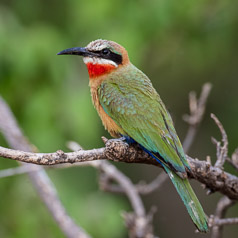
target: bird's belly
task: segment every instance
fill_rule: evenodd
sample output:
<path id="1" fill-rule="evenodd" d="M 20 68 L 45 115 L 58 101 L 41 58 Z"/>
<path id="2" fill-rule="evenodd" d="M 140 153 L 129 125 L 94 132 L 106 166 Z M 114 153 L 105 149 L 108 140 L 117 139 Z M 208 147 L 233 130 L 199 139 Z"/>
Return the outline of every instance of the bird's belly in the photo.
<path id="1" fill-rule="evenodd" d="M 113 137 L 120 137 L 120 135 L 125 134 L 123 130 L 116 124 L 110 116 L 109 117 L 100 105 L 99 104 L 98 113 L 99 115 L 105 128 L 110 134 Z"/>
<path id="2" fill-rule="evenodd" d="M 96 80 L 94 81 L 90 81 L 91 93 L 93 103 L 100 117 L 105 128 L 110 134 L 113 137 L 117 138 L 126 133 L 124 133 L 124 132 L 113 120 L 104 110 L 100 104 L 97 92 L 97 86 L 98 86 L 100 82 L 97 83 Z"/>

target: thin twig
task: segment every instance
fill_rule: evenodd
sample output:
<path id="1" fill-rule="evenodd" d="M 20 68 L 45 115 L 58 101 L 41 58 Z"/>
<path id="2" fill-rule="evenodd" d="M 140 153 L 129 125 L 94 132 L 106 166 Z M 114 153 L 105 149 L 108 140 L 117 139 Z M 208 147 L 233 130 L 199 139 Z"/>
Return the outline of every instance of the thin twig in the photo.
<path id="1" fill-rule="evenodd" d="M 212 86 L 210 83 L 207 83 L 203 85 L 201 93 L 199 99 L 197 100 L 195 92 L 190 92 L 189 97 L 189 101 L 190 115 L 184 115 L 183 118 L 189 125 L 189 127 L 187 133 L 183 142 L 183 146 L 185 153 L 189 153 L 188 152 L 195 138 L 198 128 L 198 127 L 202 120 L 205 112 L 207 99 L 210 93 Z"/>
<path id="2" fill-rule="evenodd" d="M 230 218 L 218 219 L 214 219 L 213 224 L 213 226 L 218 226 L 231 225 L 238 224 L 238 217 L 234 218 Z"/>
<path id="3" fill-rule="evenodd" d="M 150 183 L 146 184 L 142 182 L 138 183 L 140 184 L 135 185 L 136 188 L 139 193 L 144 195 L 149 194 L 154 191 L 161 187 L 163 183 L 167 180 L 167 174 L 163 171 Z M 32 166 L 27 164 L 19 167 L 0 170 L 0 178 L 8 177 L 37 171 L 41 169 L 40 167 L 36 166 L 32 167 Z M 124 193 L 124 189 L 119 186 L 120 185 L 110 184 L 109 177 L 103 175 L 100 179 L 103 187 L 104 192 L 105 191 L 116 193 Z M 59 169 L 72 168 L 73 165 L 78 166 L 87 166 L 98 167 L 98 164 L 102 162 L 100 161 L 90 161 L 88 162 L 76 163 L 72 165 L 70 164 L 63 164 L 55 165 L 54 167 L 50 166 L 44 166 L 44 169 L 50 169 L 55 168 Z"/>
<path id="4" fill-rule="evenodd" d="M 212 141 L 215 145 L 216 143 L 217 151 L 217 160 L 215 164 L 215 167 L 223 168 L 223 166 L 227 157 L 228 151 L 228 140 L 227 135 L 225 131 L 223 126 L 216 116 L 213 114 L 211 114 L 211 118 L 213 119 L 220 130 L 222 137 L 222 141 L 223 145 L 221 147 L 221 142 L 218 142 L 216 139 L 212 138 Z"/>
<path id="5" fill-rule="evenodd" d="M 126 176 L 113 165 L 111 164 L 107 161 L 99 161 L 101 162 L 97 164 L 97 168 L 101 170 L 105 175 L 119 184 L 121 188 L 122 188 L 129 199 L 130 202 L 137 217 L 145 217 L 145 209 L 142 201 L 134 185 L 128 177 Z"/>
<path id="6" fill-rule="evenodd" d="M 107 176 L 112 179 L 119 184 L 119 186 L 123 189 L 125 194 L 128 198 L 133 208 L 134 213 L 124 213 L 124 218 L 126 222 L 125 222 L 127 226 L 129 229 L 130 233 L 133 233 L 134 235 L 131 234 L 131 237 L 146 237 L 150 235 L 152 238 L 152 227 L 151 223 L 152 221 L 148 219 L 146 215 L 144 206 L 142 201 L 136 188 L 129 178 L 126 176 L 113 165 L 111 164 L 107 161 L 100 161 L 99 165 L 99 169 Z M 129 226 L 127 221 L 129 215 L 131 218 L 131 214 L 133 214 L 133 225 L 131 224 Z"/>
<path id="7" fill-rule="evenodd" d="M 131 204 L 133 209 L 133 213 L 124 213 L 123 217 L 124 217 L 126 225 L 129 229 L 131 237 L 149 237 L 154 238 L 152 226 L 152 217 L 150 213 L 150 215 L 146 215 L 145 209 L 142 201 L 136 188 L 129 178 L 119 170 L 113 165 L 107 161 L 103 161 L 92 161 L 87 164 L 97 168 L 101 173 L 100 186 L 104 191 L 106 185 L 102 182 L 104 178 L 110 179 L 117 183 L 119 188 L 121 188 L 123 192 L 129 200 Z M 82 150 L 82 147 L 75 142 L 71 142 L 67 144 L 70 149 L 75 151 Z M 130 219 L 130 223 L 128 223 L 128 219 Z M 106 142 L 105 138 L 102 139 Z M 133 216 L 133 222 L 131 219 Z"/>
<path id="8" fill-rule="evenodd" d="M 222 237 L 222 233 L 223 227 L 222 225 L 217 225 L 219 224 L 219 220 L 223 218 L 224 217 L 227 210 L 227 209 L 233 205 L 234 205 L 235 201 L 228 198 L 229 197 L 223 196 L 219 201 L 217 205 L 216 212 L 215 210 L 215 215 L 210 217 L 209 222 L 209 226 L 212 227 L 211 234 L 211 238 L 220 238 Z"/>
<path id="9" fill-rule="evenodd" d="M 30 165 L 26 164 L 28 165 L 23 165 L 15 168 L 11 168 L 2 170 L 0 170 L 0 178 L 8 177 L 17 175 L 31 172 L 39 171 L 41 169 L 40 166 L 34 166 Z"/>
<path id="10" fill-rule="evenodd" d="M 234 202 L 236 201 L 232 200 L 226 196 L 223 196 L 219 201 L 216 208 L 215 215 L 211 215 L 210 218 L 209 222 L 209 226 L 212 227 L 211 233 L 211 237 L 214 238 L 220 238 L 222 237 L 223 225 L 228 224 L 233 224 L 237 221 L 238 223 L 238 219 L 234 218 L 229 218 L 223 219 L 229 207 L 236 203 Z M 222 124 L 214 114 L 211 114 L 211 117 L 214 121 L 218 127 L 220 131 L 222 136 L 222 140 L 221 142 L 212 137 L 212 141 L 216 146 L 216 155 L 217 159 L 215 164 L 214 167 L 218 168 L 222 170 L 223 170 L 223 166 L 226 160 L 233 164 L 233 166 L 235 165 L 232 160 L 228 158 L 228 140 L 226 132 Z M 234 152 L 233 156 L 236 153 Z"/>
<path id="11" fill-rule="evenodd" d="M 238 147 L 233 153 L 231 157 L 232 158 L 226 158 L 227 161 L 237 170 L 238 170 Z"/>
<path id="12" fill-rule="evenodd" d="M 157 190 L 162 187 L 162 186 L 167 180 L 168 175 L 163 171 L 161 171 L 161 173 L 153 180 L 149 183 L 145 183 L 142 181 L 136 185 L 135 184 L 137 191 L 141 194 L 146 195 L 151 193 Z M 120 186 L 113 184 L 111 184 L 109 178 L 105 177 L 101 178 L 103 179 L 102 184 L 103 182 L 103 189 L 110 192 L 117 193 L 124 193 L 124 191 Z"/>
<path id="13" fill-rule="evenodd" d="M 142 194 L 145 194 L 143 195 L 149 194 L 156 190 L 160 189 L 165 182 L 167 181 L 168 177 L 168 175 L 163 171 L 161 171 L 161 172 L 154 180 L 147 184 L 139 183 L 137 186 L 138 191 Z"/>
<path id="14" fill-rule="evenodd" d="M 88 238 L 90 237 L 83 229 L 76 225 L 72 219 L 67 213 L 65 209 L 61 203 L 58 197 L 55 187 L 46 173 L 43 168 L 41 168 L 35 165 L 27 165 L 29 169 L 32 167 L 31 171 L 28 173 L 34 186 L 38 192 L 41 198 L 45 204 L 60 228 L 68 238 Z M 31 146 L 24 136 L 17 123 L 14 116 L 7 105 L 4 100 L 0 96 L 0 129 L 9 145 L 13 148 L 18 149 L 25 151 L 33 151 L 35 147 Z M 33 173 L 32 170 L 35 170 Z"/>
<path id="15" fill-rule="evenodd" d="M 85 162 L 78 163 L 72 164 L 58 164 L 54 166 L 33 166 L 30 164 L 24 164 L 21 166 L 13 168 L 6 169 L 0 170 L 0 178 L 8 177 L 18 175 L 24 174 L 30 172 L 34 172 L 42 169 L 43 167 L 45 170 L 52 169 L 61 169 L 72 168 L 74 165 L 75 167 L 82 166 L 91 166 L 96 167 L 96 164 L 100 161 L 93 161 L 87 162 L 87 161 Z"/>

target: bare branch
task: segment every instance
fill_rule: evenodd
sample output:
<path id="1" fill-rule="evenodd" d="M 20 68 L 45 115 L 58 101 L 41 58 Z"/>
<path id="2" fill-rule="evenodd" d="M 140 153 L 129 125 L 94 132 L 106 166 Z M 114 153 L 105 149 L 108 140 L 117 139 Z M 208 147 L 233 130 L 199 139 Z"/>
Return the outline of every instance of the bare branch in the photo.
<path id="1" fill-rule="evenodd" d="M 112 179 L 119 184 L 119 187 L 123 189 L 124 192 L 128 198 L 133 208 L 134 212 L 132 213 L 124 213 L 124 219 L 126 220 L 126 224 L 129 229 L 130 233 L 130 237 L 150 237 L 155 237 L 151 234 L 153 234 L 152 223 L 151 225 L 152 220 L 147 217 L 146 215 L 144 206 L 142 201 L 136 188 L 129 178 L 126 176 L 113 165 L 111 164 L 107 161 L 100 161 L 99 168 L 106 176 Z M 133 222 L 128 225 L 127 219 L 132 218 L 133 215 Z"/>
<path id="2" fill-rule="evenodd" d="M 163 170 L 156 178 L 149 183 L 144 183 L 146 182 L 141 181 L 137 184 L 135 186 L 139 194 L 146 195 L 147 195 L 161 188 L 163 184 L 167 181 L 168 177 L 166 173 Z M 115 184 L 110 183 L 110 178 L 109 178 L 106 176 L 100 178 L 100 183 L 102 187 L 103 190 L 106 191 L 116 193 L 124 193 L 124 189 L 119 186 Z"/>
<path id="3" fill-rule="evenodd" d="M 226 196 L 223 196 L 219 201 L 216 208 L 215 215 L 211 215 L 209 221 L 209 226 L 212 227 L 211 237 L 214 238 L 220 238 L 222 237 L 223 225 L 232 224 L 238 223 L 238 218 L 229 218 L 223 219 L 228 208 L 232 206 L 235 202 L 236 201 L 232 200 Z M 230 162 L 234 167 L 235 163 L 233 164 L 233 161 L 227 157 L 228 153 L 228 140 L 227 135 L 221 123 L 218 119 L 214 114 L 211 114 L 211 118 L 214 120 L 220 131 L 222 136 L 222 140 L 221 142 L 212 137 L 212 141 L 216 146 L 216 154 L 217 160 L 214 167 L 218 168 L 222 170 L 223 170 L 223 166 L 226 160 Z M 236 151 L 235 153 L 234 151 L 233 156 L 234 161 L 235 161 Z M 209 191 L 212 192 L 212 190 Z"/>
<path id="4" fill-rule="evenodd" d="M 133 208 L 134 213 L 124 213 L 126 224 L 130 232 L 130 237 L 154 237 L 151 223 L 152 221 L 152 214 L 146 215 L 145 209 L 139 194 L 146 194 L 150 193 L 159 187 L 166 180 L 166 176 L 163 172 L 153 181 L 149 184 L 142 184 L 134 185 L 131 180 L 110 163 L 102 160 L 108 160 L 132 163 L 144 163 L 159 166 L 157 162 L 136 145 L 130 145 L 119 139 L 108 140 L 104 136 L 103 141 L 107 147 L 90 150 L 83 150 L 77 143 L 71 142 L 70 145 L 76 152 L 65 153 L 61 150 L 54 153 L 39 153 L 23 152 L 24 149 L 17 150 L 13 150 L 0 147 L 0 155 L 2 157 L 34 164 L 62 166 L 65 167 L 65 163 L 80 163 L 92 166 L 100 170 L 102 174 L 100 182 L 101 188 L 108 191 L 124 193 L 128 198 Z M 235 176 L 223 171 L 223 165 L 227 159 L 236 169 L 238 158 L 238 149 L 234 152 L 231 158 L 228 158 L 228 142 L 227 135 L 221 123 L 214 114 L 210 114 L 219 128 L 222 135 L 222 143 L 213 138 L 212 141 L 216 146 L 217 150 L 217 160 L 214 167 L 208 162 L 196 160 L 187 156 L 191 169 L 188 173 L 189 177 L 197 179 L 213 192 L 218 191 L 222 193 L 226 196 L 219 201 L 215 215 L 210 217 L 210 227 L 212 227 L 212 238 L 217 238 L 221 237 L 222 229 L 222 225 L 234 224 L 238 224 L 238 218 L 223 218 L 228 207 L 234 204 L 234 199 L 238 201 L 238 178 Z M 184 142 L 186 151 L 189 149 L 197 131 L 198 126 L 202 119 L 205 109 L 205 104 L 211 88 L 211 84 L 206 84 L 203 88 L 199 100 L 196 99 L 195 93 L 190 93 L 190 116 L 184 117 L 190 126 Z M 5 170 L 0 172 L 0 176 L 11 176 L 12 174 L 28 172 L 34 170 L 33 165 L 26 165 L 22 168 L 17 168 Z M 16 138 L 21 134 L 21 130 L 19 135 L 11 135 L 10 138 Z M 32 147 L 25 143 L 31 148 L 26 151 L 32 151 Z M 111 185 L 110 181 L 117 182 Z M 87 238 L 86 232 L 82 234 Z M 20 140 L 16 139 L 17 144 Z M 67 236 L 71 238 L 76 236 Z"/>
<path id="5" fill-rule="evenodd" d="M 230 158 L 226 158 L 227 161 L 237 170 L 238 170 L 238 147 L 234 152 L 231 157 L 231 160 Z"/>
<path id="6" fill-rule="evenodd" d="M 238 168 L 238 148 L 237 148 L 232 155 L 231 159 L 233 164 L 237 167 L 235 168 Z"/>
<path id="7" fill-rule="evenodd" d="M 168 176 L 163 170 L 153 181 L 147 184 L 140 183 L 136 186 L 138 191 L 142 194 L 144 195 L 149 194 L 158 189 L 162 187 L 162 186 L 168 178 Z"/>
<path id="8" fill-rule="evenodd" d="M 121 214 L 124 217 L 126 225 L 129 229 L 130 232 L 129 237 L 132 238 L 153 238 L 158 238 L 153 235 L 152 226 L 147 226 L 145 227 L 149 229 L 145 233 L 138 229 L 138 225 L 140 226 L 144 224 L 144 220 L 138 220 L 137 218 L 137 225 L 138 223 L 137 227 L 135 223 L 136 217 L 135 219 L 135 214 L 126 212 L 125 212 Z M 146 222 L 147 220 L 148 224 L 152 223 L 153 219 L 153 216 L 156 211 L 156 208 L 152 207 L 151 211 L 149 213 L 146 217 Z"/>
<path id="9" fill-rule="evenodd" d="M 72 163 L 90 161 L 95 160 L 106 159 L 105 155 L 104 154 L 104 148 L 89 150 L 86 151 L 84 150 L 74 152 L 64 153 L 64 152 L 60 150 L 54 153 L 39 153 L 27 152 L 18 150 L 8 149 L 0 146 L 0 156 L 6 158 L 22 162 L 40 165 L 53 165 L 65 163 Z"/>
<path id="10" fill-rule="evenodd" d="M 100 166 L 99 168 L 108 176 L 117 182 L 125 192 L 129 199 L 135 212 L 136 216 L 140 217 L 145 216 L 145 210 L 141 199 L 138 193 L 133 184 L 129 179 L 128 177 L 127 177 L 114 166 L 106 161 L 101 161 Z"/>
<path id="11" fill-rule="evenodd" d="M 205 112 L 207 99 L 210 93 L 212 86 L 210 83 L 207 83 L 203 85 L 201 93 L 199 98 L 197 101 L 196 94 L 196 93 L 192 91 L 189 95 L 189 101 L 190 115 L 184 115 L 183 118 L 189 125 L 188 131 L 184 140 L 183 145 L 183 146 L 185 153 L 189 153 L 188 152 L 193 142 L 197 132 L 198 127 L 203 118 L 204 112 Z"/>
<path id="12" fill-rule="evenodd" d="M 63 163 L 71 163 L 105 159 L 129 163 L 144 163 L 159 166 L 159 164 L 145 152 L 140 149 L 137 145 L 129 145 L 123 141 L 119 139 L 113 139 L 106 142 L 106 147 L 97 149 L 89 150 L 83 150 L 75 152 L 65 153 L 63 151 L 52 153 L 33 153 L 14 150 L 4 148 L 0 146 L 0 156 L 21 161 L 39 164 L 44 165 L 51 165 Z M 196 160 L 188 156 L 187 157 L 192 171 L 188 171 L 190 178 L 194 178 L 204 184 L 213 191 L 218 191 L 226 195 L 232 199 L 238 199 L 238 177 L 237 177 L 226 172 L 219 168 L 211 166 L 208 162 Z"/>
<path id="13" fill-rule="evenodd" d="M 211 117 L 215 122 L 220 130 L 220 131 L 222 135 L 222 140 L 223 144 L 221 147 L 221 142 L 218 142 L 216 139 L 212 138 L 212 142 L 216 145 L 217 149 L 217 160 L 215 164 L 215 167 L 223 168 L 224 163 L 227 158 L 228 150 L 228 140 L 227 135 L 223 127 L 223 126 L 216 116 L 213 114 L 211 114 Z"/>
<path id="14" fill-rule="evenodd" d="M 218 191 L 232 199 L 238 200 L 238 177 L 235 176 L 226 172 L 219 168 L 213 166 L 209 163 L 205 161 L 201 161 L 193 159 L 187 156 L 187 158 L 191 168 L 191 171 L 189 172 L 188 173 L 191 178 L 193 178 L 206 185 L 206 188 L 209 188 L 212 192 Z"/>
<path id="15" fill-rule="evenodd" d="M 100 178 L 100 187 L 105 190 L 104 178 L 107 180 L 112 180 L 118 184 L 117 187 L 121 189 L 123 193 L 127 196 L 132 206 L 134 213 L 123 213 L 123 218 L 124 216 L 126 226 L 129 227 L 130 237 L 149 237 L 154 238 L 152 224 L 152 214 L 146 215 L 145 209 L 142 201 L 136 188 L 129 178 L 119 170 L 113 165 L 107 161 L 92 161 L 87 164 L 100 170 L 101 174 Z M 81 146 L 75 142 L 69 142 L 68 147 L 72 150 L 82 150 Z M 109 141 L 104 137 L 103 140 L 105 142 Z"/>
<path id="16" fill-rule="evenodd" d="M 213 224 L 213 226 L 218 226 L 231 225 L 238 224 L 238 218 L 226 218 L 222 219 L 214 219 Z"/>
<path id="17" fill-rule="evenodd" d="M 0 178 L 8 177 L 21 174 L 37 171 L 41 169 L 40 166 L 24 165 L 14 168 L 12 168 L 1 170 L 0 171 Z"/>
<path id="18" fill-rule="evenodd" d="M 167 174 L 163 171 L 151 182 L 147 184 L 142 181 L 136 185 L 135 186 L 137 190 L 139 193 L 144 195 L 149 194 L 153 192 L 162 186 L 167 179 L 168 178 Z M 18 175 L 27 173 L 37 171 L 41 169 L 41 167 L 35 166 L 31 166 L 26 164 L 22 166 L 8 169 L 0 170 L 0 178 L 1 178 Z M 107 176 L 103 176 L 101 177 L 100 178 L 100 183 L 103 190 L 106 191 L 116 193 L 124 193 L 124 189 L 119 186 L 120 185 L 110 184 L 110 178 Z M 101 162 L 102 161 L 87 161 L 89 162 L 84 162 L 72 164 L 60 164 L 53 166 L 55 167 L 49 166 L 44 166 L 44 169 L 54 168 L 61 169 L 68 168 L 72 168 L 73 165 L 78 166 L 90 166 L 98 168 Z"/>
<path id="19" fill-rule="evenodd" d="M 218 203 L 217 206 L 215 213 L 215 215 L 210 217 L 209 222 L 209 226 L 212 227 L 211 236 L 213 238 L 221 238 L 222 236 L 222 232 L 223 226 L 218 223 L 222 224 L 222 221 L 220 221 L 224 217 L 227 210 L 227 209 L 233 205 L 234 205 L 235 201 L 228 198 L 228 197 L 225 196 L 221 198 Z M 226 220 L 225 218 L 224 220 Z"/>
<path id="20" fill-rule="evenodd" d="M 55 188 L 50 179 L 44 170 L 44 169 L 39 167 L 35 165 L 27 165 L 29 170 L 29 175 L 33 184 L 37 190 L 41 198 L 44 202 L 48 209 L 51 213 L 60 228 L 68 238 L 89 238 L 89 236 L 82 228 L 78 227 L 67 213 L 65 209 L 61 203 L 59 199 Z M 0 96 L 0 130 L 3 134 L 9 144 L 12 148 L 19 149 L 25 151 L 33 151 L 36 149 L 29 144 L 29 143 L 23 135 L 12 113 L 7 105 L 4 100 Z M 31 171 L 36 170 L 33 172 Z"/>
<path id="21" fill-rule="evenodd" d="M 147 184 L 142 181 L 140 182 L 136 185 L 135 186 L 139 194 L 146 195 L 151 193 L 160 188 L 164 184 L 168 177 L 166 173 L 162 171 L 155 179 L 151 182 Z M 119 186 L 114 184 L 111 184 L 109 178 L 107 177 L 102 177 L 100 182 L 103 189 L 105 191 L 116 193 L 124 193 L 124 189 Z"/>

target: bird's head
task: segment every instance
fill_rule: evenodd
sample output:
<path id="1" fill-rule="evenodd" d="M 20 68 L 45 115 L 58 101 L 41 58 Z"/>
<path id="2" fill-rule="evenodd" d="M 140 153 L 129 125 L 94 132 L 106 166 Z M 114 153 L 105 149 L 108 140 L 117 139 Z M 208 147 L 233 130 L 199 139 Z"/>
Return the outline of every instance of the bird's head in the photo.
<path id="1" fill-rule="evenodd" d="M 62 51 L 57 54 L 60 55 L 78 55 L 83 56 L 83 61 L 87 66 L 90 78 L 94 78 L 110 73 L 114 70 L 129 63 L 129 58 L 127 52 L 125 48 L 115 42 L 111 41 L 103 40 L 99 39 L 91 42 L 85 47 L 80 47 L 70 48 Z"/>

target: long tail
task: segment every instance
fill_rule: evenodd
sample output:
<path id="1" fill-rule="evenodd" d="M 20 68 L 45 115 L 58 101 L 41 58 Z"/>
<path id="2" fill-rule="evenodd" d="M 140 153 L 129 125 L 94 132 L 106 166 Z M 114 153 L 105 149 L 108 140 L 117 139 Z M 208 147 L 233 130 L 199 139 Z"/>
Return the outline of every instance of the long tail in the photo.
<path id="1" fill-rule="evenodd" d="M 184 203 L 187 209 L 190 216 L 198 230 L 202 232 L 208 232 L 208 230 L 207 219 L 202 207 L 195 194 L 188 180 L 189 179 L 183 179 L 179 177 L 176 173 L 172 171 L 166 166 L 164 166 L 164 168 L 168 174 L 174 185 L 176 189 Z"/>

